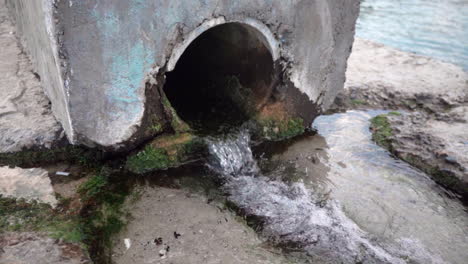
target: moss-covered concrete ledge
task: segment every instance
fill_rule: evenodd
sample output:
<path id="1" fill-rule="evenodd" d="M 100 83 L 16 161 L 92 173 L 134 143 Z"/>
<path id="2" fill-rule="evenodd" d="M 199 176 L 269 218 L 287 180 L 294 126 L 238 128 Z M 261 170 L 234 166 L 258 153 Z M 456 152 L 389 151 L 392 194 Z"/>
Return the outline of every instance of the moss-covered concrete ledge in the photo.
<path id="1" fill-rule="evenodd" d="M 208 154 L 208 149 L 202 135 L 199 136 L 186 124 L 177 119 L 173 127 L 179 128 L 182 127 L 181 131 L 185 132 L 160 135 L 148 143 L 144 144 L 140 149 L 132 152 L 127 158 L 125 168 L 133 173 L 142 174 L 158 170 L 163 170 L 180 166 L 189 163 L 204 160 Z M 241 129 L 248 129 L 257 142 L 268 141 L 280 141 L 289 139 L 303 134 L 308 128 L 304 120 L 300 118 L 289 118 L 283 115 L 264 115 L 260 114 L 256 116 L 251 120 L 243 124 Z M 231 131 L 227 131 L 222 133 L 234 133 L 239 128 L 231 128 Z M 217 132 L 210 136 L 216 136 Z"/>
<path id="2" fill-rule="evenodd" d="M 141 174 L 153 171 L 166 169 L 180 166 L 184 164 L 196 161 L 202 159 L 207 152 L 205 146 L 203 139 L 190 133 L 183 133 L 179 134 L 160 136 L 144 146 L 142 150 L 137 151 L 127 157 L 125 168 L 134 173 Z"/>
<path id="3" fill-rule="evenodd" d="M 465 132 L 468 128 L 468 124 L 465 119 L 468 116 L 466 110 L 461 111 L 457 111 L 449 113 L 452 118 L 443 121 L 432 119 L 429 115 L 418 113 L 404 113 L 392 112 L 374 117 L 371 121 L 372 138 L 376 143 L 389 151 L 394 155 L 431 176 L 436 182 L 460 195 L 465 205 L 468 201 L 468 175 L 467 148 L 460 147 L 468 140 L 468 136 Z"/>

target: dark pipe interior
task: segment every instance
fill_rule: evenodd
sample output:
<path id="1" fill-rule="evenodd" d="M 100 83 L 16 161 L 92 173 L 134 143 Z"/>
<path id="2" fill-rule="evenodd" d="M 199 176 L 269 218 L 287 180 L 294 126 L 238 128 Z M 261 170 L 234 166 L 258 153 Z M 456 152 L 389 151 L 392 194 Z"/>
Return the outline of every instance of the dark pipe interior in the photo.
<path id="1" fill-rule="evenodd" d="M 273 61 L 270 52 L 261 40 L 261 33 L 248 26 L 237 23 L 228 23 L 213 28 L 205 32 L 192 42 L 178 61 L 174 70 L 166 74 L 166 82 L 164 90 L 168 98 L 180 117 L 194 129 L 215 132 L 234 126 L 238 126 L 249 118 L 269 93 L 271 89 L 271 82 L 273 71 Z"/>

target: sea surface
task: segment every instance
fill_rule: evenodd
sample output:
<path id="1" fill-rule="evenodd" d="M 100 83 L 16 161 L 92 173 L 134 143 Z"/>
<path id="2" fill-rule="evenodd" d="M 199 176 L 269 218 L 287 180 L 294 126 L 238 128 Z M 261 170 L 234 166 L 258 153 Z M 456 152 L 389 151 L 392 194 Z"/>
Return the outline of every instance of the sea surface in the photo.
<path id="1" fill-rule="evenodd" d="M 381 43 L 401 50 L 415 53 L 431 57 L 458 65 L 468 71 L 468 0 L 363 0 L 361 4 L 361 11 L 356 30 L 357 36 L 366 39 Z"/>

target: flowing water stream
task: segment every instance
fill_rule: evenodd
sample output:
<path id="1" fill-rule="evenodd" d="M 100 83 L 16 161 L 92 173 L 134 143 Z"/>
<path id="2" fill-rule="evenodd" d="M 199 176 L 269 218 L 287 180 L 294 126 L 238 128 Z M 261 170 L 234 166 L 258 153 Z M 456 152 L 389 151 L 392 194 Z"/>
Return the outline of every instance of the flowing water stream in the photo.
<path id="1" fill-rule="evenodd" d="M 319 117 L 314 124 L 319 134 L 301 138 L 278 149 L 270 150 L 269 158 L 255 159 L 250 146 L 250 137 L 246 130 L 221 138 L 207 140 L 212 158 L 208 166 L 223 180 L 222 187 L 229 199 L 246 215 L 256 219 L 260 234 L 271 242 L 293 252 L 299 252 L 303 261 L 309 263 L 465 263 L 468 258 L 468 216 L 462 205 L 423 173 L 396 159 L 372 142 L 369 130 L 369 119 L 382 111 L 350 111 L 345 113 Z"/>

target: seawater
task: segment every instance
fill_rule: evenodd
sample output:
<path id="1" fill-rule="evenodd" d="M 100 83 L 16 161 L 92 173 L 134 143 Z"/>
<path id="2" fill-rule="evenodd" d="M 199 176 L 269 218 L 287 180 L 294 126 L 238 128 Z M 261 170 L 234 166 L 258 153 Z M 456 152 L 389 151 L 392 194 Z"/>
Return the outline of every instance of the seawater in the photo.
<path id="1" fill-rule="evenodd" d="M 357 36 L 366 39 L 381 43 L 401 50 L 415 53 L 435 58 L 458 65 L 468 71 L 468 0 L 363 0 L 361 3 L 361 10 L 357 25 L 356 32 Z"/>

